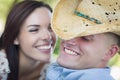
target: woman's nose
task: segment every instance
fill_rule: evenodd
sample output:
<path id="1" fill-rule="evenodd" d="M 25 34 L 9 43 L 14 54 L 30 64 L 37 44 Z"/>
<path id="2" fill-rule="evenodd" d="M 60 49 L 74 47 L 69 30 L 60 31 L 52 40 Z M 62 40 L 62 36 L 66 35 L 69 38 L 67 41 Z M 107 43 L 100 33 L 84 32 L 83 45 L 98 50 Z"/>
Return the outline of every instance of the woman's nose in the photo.
<path id="1" fill-rule="evenodd" d="M 47 30 L 43 30 L 40 35 L 41 35 L 41 39 L 50 40 L 51 39 L 51 35 L 49 31 Z"/>

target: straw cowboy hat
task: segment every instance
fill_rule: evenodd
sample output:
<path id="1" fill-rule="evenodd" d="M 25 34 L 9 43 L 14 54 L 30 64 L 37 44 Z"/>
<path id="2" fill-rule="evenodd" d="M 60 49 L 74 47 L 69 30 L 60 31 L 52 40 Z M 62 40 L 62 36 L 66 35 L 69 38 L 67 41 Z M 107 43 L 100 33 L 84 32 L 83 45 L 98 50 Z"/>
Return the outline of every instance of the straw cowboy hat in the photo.
<path id="1" fill-rule="evenodd" d="M 120 35 L 120 0 L 60 0 L 57 4 L 54 10 L 52 20 L 52 28 L 59 37 L 66 40 L 76 37 L 82 36 L 86 36 L 88 35 L 101 33 L 110 32 L 114 33 L 118 35 Z"/>

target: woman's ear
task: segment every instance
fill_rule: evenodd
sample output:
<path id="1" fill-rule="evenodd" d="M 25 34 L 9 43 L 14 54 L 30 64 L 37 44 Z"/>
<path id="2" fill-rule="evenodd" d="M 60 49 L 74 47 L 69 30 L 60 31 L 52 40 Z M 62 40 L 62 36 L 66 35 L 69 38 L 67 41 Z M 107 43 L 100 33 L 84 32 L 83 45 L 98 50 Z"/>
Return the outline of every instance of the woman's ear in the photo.
<path id="1" fill-rule="evenodd" d="M 17 38 L 14 40 L 14 45 L 19 45 L 19 42 Z"/>
<path id="2" fill-rule="evenodd" d="M 107 52 L 105 55 L 104 60 L 110 60 L 119 50 L 119 49 L 118 45 L 112 45 L 112 46 Z"/>

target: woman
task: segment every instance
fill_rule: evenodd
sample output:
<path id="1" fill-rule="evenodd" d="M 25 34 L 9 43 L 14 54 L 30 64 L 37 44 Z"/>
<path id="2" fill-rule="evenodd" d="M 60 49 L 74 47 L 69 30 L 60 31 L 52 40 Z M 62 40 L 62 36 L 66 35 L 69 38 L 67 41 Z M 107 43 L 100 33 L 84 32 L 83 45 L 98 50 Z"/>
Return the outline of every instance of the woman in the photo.
<path id="1" fill-rule="evenodd" d="M 0 42 L 1 43 L 0 48 L 1 48 L 0 55 L 0 76 L 0 80 L 6 80 L 4 79 L 11 80 L 43 80 L 45 77 L 44 72 L 46 67 L 50 60 L 50 54 L 54 46 L 56 40 L 56 36 L 55 35 L 51 29 L 50 21 L 51 19 L 51 14 L 52 10 L 49 5 L 46 4 L 42 2 L 34 1 L 23 1 L 13 6 L 13 7 L 8 15 L 4 31 L 1 37 Z"/>

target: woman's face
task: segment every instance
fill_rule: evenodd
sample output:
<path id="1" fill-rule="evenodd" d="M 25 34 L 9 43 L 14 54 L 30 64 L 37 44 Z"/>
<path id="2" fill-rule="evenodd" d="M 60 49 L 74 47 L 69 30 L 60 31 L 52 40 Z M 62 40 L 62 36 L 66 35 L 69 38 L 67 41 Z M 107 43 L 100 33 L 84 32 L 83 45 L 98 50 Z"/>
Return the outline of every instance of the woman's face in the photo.
<path id="1" fill-rule="evenodd" d="M 51 31 L 51 26 L 50 22 L 51 18 L 51 14 L 50 10 L 44 7 L 40 7 L 42 8 L 38 8 L 33 11 L 27 18 L 23 24 L 20 31 L 19 35 L 14 42 L 14 44 L 18 44 L 20 47 L 20 51 L 19 49 L 20 55 L 22 55 L 26 58 L 40 61 L 44 62 L 48 62 L 50 59 L 50 55 L 51 57 L 50 53 L 52 52 L 52 48 L 53 48 L 56 41 L 56 37 L 52 30 Z"/>

